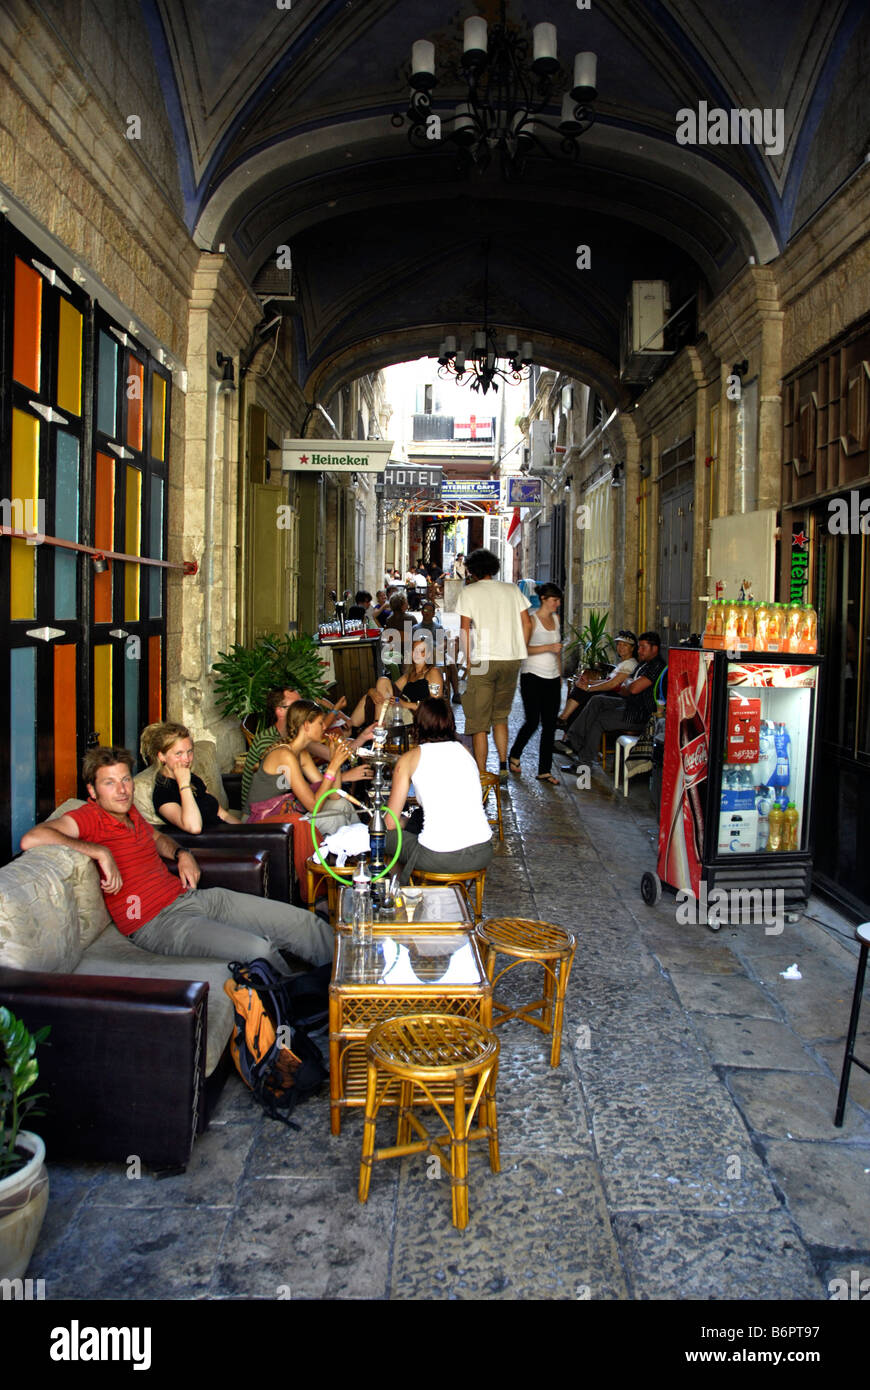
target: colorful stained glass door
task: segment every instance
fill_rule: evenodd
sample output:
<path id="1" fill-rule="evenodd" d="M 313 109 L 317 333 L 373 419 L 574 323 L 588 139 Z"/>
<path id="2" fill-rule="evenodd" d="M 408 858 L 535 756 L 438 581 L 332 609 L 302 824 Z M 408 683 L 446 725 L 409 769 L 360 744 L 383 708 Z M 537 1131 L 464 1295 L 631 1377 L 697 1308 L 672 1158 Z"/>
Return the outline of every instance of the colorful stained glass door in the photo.
<path id="1" fill-rule="evenodd" d="M 88 302 L 74 282 L 66 280 L 6 224 L 2 229 L 3 359 L 7 365 L 0 422 L 0 481 L 4 524 L 18 535 L 3 539 L 0 551 L 0 592 L 9 596 L 0 609 L 0 794 L 8 793 L 9 822 L 0 833 L 0 855 L 16 853 L 23 830 L 77 792 L 77 770 L 82 739 L 85 671 L 81 594 L 81 560 L 78 552 L 45 542 L 45 536 L 75 542 L 81 539 L 83 416 L 83 380 Z"/>

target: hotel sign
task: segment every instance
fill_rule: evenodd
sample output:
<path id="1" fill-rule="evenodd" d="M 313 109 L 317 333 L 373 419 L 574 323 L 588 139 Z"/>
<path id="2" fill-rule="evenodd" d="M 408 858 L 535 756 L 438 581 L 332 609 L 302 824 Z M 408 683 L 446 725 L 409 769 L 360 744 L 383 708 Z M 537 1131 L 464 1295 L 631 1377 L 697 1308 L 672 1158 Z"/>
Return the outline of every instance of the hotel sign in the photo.
<path id="1" fill-rule="evenodd" d="M 388 462 L 393 446 L 392 441 L 326 440 L 317 439 L 305 440 L 285 438 L 282 447 L 282 470 L 308 472 L 330 471 L 347 472 L 383 472 Z"/>
<path id="2" fill-rule="evenodd" d="M 392 462 L 384 470 L 383 480 L 385 501 L 406 498 L 441 500 L 442 467 L 414 466 Z"/>

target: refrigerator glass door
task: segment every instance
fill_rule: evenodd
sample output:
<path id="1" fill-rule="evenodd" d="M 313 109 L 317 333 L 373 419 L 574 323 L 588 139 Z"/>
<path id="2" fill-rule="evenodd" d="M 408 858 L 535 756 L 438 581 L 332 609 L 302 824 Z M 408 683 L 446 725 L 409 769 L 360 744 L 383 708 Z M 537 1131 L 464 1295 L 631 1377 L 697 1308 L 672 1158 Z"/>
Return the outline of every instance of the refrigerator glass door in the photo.
<path id="1" fill-rule="evenodd" d="M 727 663 L 727 704 L 717 841 L 718 854 L 769 853 L 807 850 L 807 793 L 810 781 L 818 666 L 802 663 L 798 660 L 778 662 L 732 660 Z"/>

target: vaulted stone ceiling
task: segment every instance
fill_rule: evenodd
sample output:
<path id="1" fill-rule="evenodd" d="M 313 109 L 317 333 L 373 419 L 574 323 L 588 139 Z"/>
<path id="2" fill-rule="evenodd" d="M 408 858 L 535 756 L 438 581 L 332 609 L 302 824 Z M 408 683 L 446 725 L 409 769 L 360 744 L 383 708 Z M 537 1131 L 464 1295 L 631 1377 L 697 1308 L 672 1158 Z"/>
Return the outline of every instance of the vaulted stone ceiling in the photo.
<path id="1" fill-rule="evenodd" d="M 716 293 L 752 257 L 766 264 L 863 159 L 868 141 L 866 82 L 870 45 L 870 14 L 865 0 L 592 0 L 589 10 L 551 0 L 508 0 L 508 20 L 518 27 L 556 21 L 563 65 L 584 48 L 599 54 L 597 119 L 574 166 L 532 159 L 522 180 L 505 184 L 496 171 L 460 178 L 447 141 L 417 152 L 389 119 L 406 108 L 411 42 L 420 37 L 436 42 L 438 79 L 434 110 L 449 114 L 463 93 L 444 76 L 445 60 L 459 52 L 462 20 L 472 13 L 498 20 L 499 0 L 292 0 L 288 10 L 264 0 L 142 0 L 175 137 L 190 230 L 204 248 L 225 243 L 253 282 L 283 244 L 291 244 L 302 306 L 296 332 L 302 377 L 324 390 L 359 371 L 433 351 L 443 328 L 472 326 L 481 313 L 484 240 L 491 242 L 490 315 L 499 326 L 534 338 L 542 361 L 589 379 L 606 399 L 616 399 L 619 322 L 632 279 L 665 278 L 680 292 Z M 680 145 L 675 138 L 678 110 L 710 106 L 783 109 L 782 151 L 750 145 Z M 591 245 L 592 270 L 576 270 L 575 246 Z"/>

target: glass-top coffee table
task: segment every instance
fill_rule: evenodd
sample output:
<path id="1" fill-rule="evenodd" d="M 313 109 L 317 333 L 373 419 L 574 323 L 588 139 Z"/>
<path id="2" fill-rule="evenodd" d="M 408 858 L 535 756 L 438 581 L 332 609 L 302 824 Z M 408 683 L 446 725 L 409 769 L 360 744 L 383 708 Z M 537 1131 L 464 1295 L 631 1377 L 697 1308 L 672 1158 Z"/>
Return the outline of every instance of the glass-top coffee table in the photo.
<path id="1" fill-rule="evenodd" d="M 386 1019 L 418 1012 L 449 1013 L 471 1018 L 490 1028 L 493 998 L 475 937 L 457 923 L 457 929 L 417 929 L 417 925 L 395 923 L 389 931 L 385 923 L 376 928 L 371 946 L 353 945 L 348 932 L 338 932 L 332 979 L 329 989 L 331 1131 L 340 1134 L 342 1108 L 365 1106 L 366 1069 L 364 1041 L 372 1026 Z"/>

